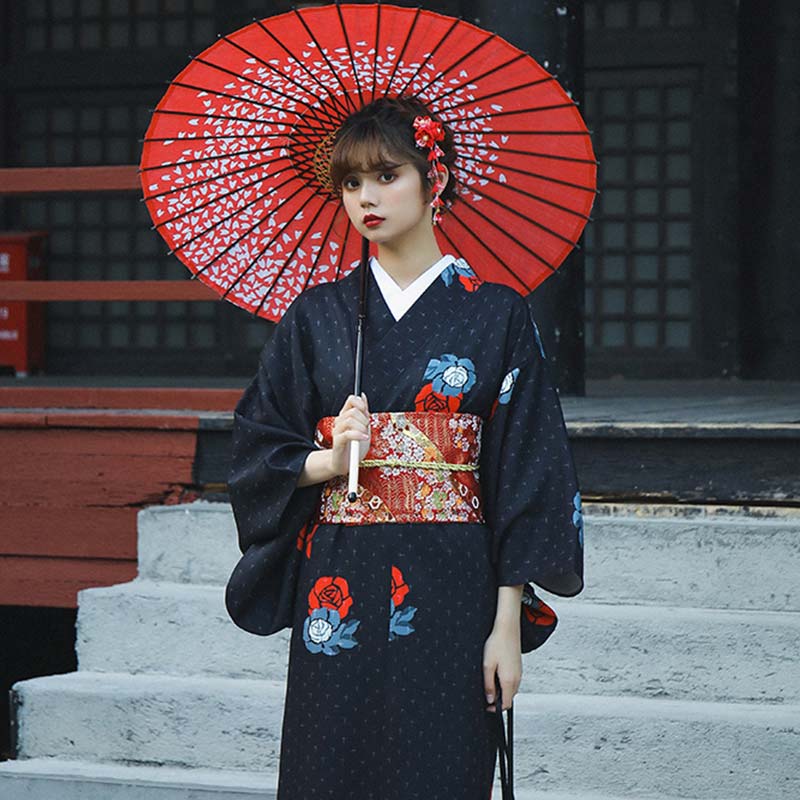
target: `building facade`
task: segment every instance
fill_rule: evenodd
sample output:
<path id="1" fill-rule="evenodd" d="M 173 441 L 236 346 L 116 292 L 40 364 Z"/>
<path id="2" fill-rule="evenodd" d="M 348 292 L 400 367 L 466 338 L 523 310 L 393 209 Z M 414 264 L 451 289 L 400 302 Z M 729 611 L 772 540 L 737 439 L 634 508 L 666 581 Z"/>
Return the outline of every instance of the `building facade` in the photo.
<path id="1" fill-rule="evenodd" d="M 540 57 L 525 39 L 525 8 L 554 17 L 572 14 L 583 38 L 583 112 L 595 139 L 601 192 L 583 238 L 585 281 L 578 304 L 588 377 L 669 378 L 800 377 L 796 354 L 799 324 L 783 318 L 775 326 L 768 298 L 786 302 L 782 287 L 789 269 L 785 262 L 761 264 L 753 277 L 752 236 L 743 242 L 740 184 L 744 180 L 769 203 L 771 196 L 760 169 L 741 159 L 747 135 L 739 95 L 752 89 L 752 79 L 743 78 L 740 61 L 750 58 L 748 4 L 725 0 L 590 0 L 584 3 L 507 3 L 500 6 L 480 0 L 438 0 L 425 7 L 485 23 L 492 22 L 517 45 Z M 260 16 L 287 10 L 290 3 L 245 1 L 233 4 L 210 0 L 34 0 L 3 5 L 2 125 L 0 143 L 5 166 L 137 164 L 150 113 L 172 77 L 221 32 L 233 30 Z M 47 306 L 47 361 L 50 374 L 249 375 L 272 325 L 225 303 L 212 302 L 57 302 Z M 48 274 L 54 279 L 181 279 L 187 270 L 166 251 L 137 195 L 126 193 L 35 196 L 0 200 L 0 223 L 6 229 L 42 229 L 49 232 Z M 779 47 L 783 28 L 798 15 L 790 8 L 767 39 Z M 773 321 L 772 333 L 760 343 L 761 315 Z"/>

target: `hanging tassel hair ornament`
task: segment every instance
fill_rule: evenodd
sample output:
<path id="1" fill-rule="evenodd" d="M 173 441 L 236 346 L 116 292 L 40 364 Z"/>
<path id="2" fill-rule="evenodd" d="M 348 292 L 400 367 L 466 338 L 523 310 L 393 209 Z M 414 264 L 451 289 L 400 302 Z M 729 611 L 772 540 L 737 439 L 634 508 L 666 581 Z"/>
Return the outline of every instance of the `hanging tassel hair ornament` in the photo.
<path id="1" fill-rule="evenodd" d="M 430 169 L 427 174 L 428 178 L 433 182 L 433 198 L 430 205 L 433 210 L 433 226 L 438 225 L 446 208 L 445 204 L 441 197 L 444 186 L 440 178 L 442 168 L 439 159 L 444 153 L 437 143 L 445 139 L 445 133 L 442 123 L 427 116 L 417 116 L 414 121 L 415 139 L 417 147 L 424 149 L 429 148 L 428 160 L 430 164 Z"/>

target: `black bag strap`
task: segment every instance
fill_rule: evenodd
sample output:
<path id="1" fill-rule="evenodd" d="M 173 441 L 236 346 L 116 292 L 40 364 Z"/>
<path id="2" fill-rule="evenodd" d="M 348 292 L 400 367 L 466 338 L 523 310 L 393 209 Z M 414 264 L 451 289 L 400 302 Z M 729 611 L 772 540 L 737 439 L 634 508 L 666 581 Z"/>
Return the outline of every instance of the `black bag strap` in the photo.
<path id="1" fill-rule="evenodd" d="M 495 705 L 495 713 L 498 723 L 497 748 L 500 764 L 500 771 L 502 795 L 502 800 L 514 800 L 513 783 L 513 704 L 507 711 L 507 731 L 503 720 L 502 703 L 502 692 L 499 679 L 495 673 L 495 686 L 496 690 Z"/>

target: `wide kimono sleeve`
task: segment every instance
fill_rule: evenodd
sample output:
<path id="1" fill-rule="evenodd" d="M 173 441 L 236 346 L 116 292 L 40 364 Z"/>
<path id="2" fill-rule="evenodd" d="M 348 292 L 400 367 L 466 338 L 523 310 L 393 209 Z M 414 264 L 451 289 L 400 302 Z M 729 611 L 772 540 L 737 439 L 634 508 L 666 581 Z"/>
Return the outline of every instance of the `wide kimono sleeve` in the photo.
<path id="1" fill-rule="evenodd" d="M 243 555 L 229 579 L 226 591 L 226 607 L 237 625 L 255 633 L 266 634 L 290 626 L 293 598 L 298 534 L 314 513 L 324 484 L 297 487 L 297 483 L 309 452 L 318 449 L 313 439 L 319 405 L 310 370 L 313 344 L 305 332 L 299 298 L 288 309 L 260 354 L 257 372 L 235 407 L 228 489 L 237 529 L 239 549 Z"/>
<path id="2" fill-rule="evenodd" d="M 508 323 L 501 385 L 491 413 L 483 426 L 481 457 L 481 478 L 486 520 L 492 532 L 492 549 L 498 585 L 517 585 L 532 582 L 552 593 L 572 597 L 583 589 L 583 522 L 578 481 L 559 399 L 551 380 L 538 332 L 526 301 L 519 294 L 513 302 Z"/>

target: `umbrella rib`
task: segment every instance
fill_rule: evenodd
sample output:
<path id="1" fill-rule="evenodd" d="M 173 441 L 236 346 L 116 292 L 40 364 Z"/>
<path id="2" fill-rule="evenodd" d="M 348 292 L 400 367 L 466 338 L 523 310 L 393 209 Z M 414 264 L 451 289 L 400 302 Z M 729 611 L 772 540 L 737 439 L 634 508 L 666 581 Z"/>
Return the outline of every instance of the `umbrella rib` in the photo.
<path id="1" fill-rule="evenodd" d="M 350 111 L 356 111 L 355 106 L 348 92 L 346 87 L 339 77 L 338 73 L 331 63 L 326 53 L 324 53 L 321 44 L 311 30 L 303 17 L 295 7 L 292 12 L 298 18 L 305 29 L 314 42 L 319 53 L 325 61 L 332 75 L 339 84 L 342 90 L 348 106 L 350 107 Z"/>
<path id="2" fill-rule="evenodd" d="M 485 119 L 492 119 L 496 117 L 504 117 L 522 114 L 534 114 L 564 108 L 575 108 L 576 104 L 571 101 L 567 103 L 555 104 L 544 106 L 504 111 L 496 111 L 468 116 L 459 117 L 453 120 L 444 120 L 451 123 L 456 122 L 470 122 Z M 441 112 L 442 117 L 448 110 Z"/>
<path id="3" fill-rule="evenodd" d="M 460 19 L 454 19 L 453 23 L 441 39 L 437 43 L 421 62 L 412 76 L 407 81 L 399 93 L 400 97 L 407 90 L 432 58 L 453 32 L 460 22 Z M 432 84 L 431 80 L 427 85 L 415 94 L 420 95 Z M 437 70 L 438 76 L 443 76 L 450 68 L 446 70 Z M 483 45 L 482 41 L 474 50 Z M 489 38 L 494 38 L 494 33 Z"/>
<path id="4" fill-rule="evenodd" d="M 548 76 L 547 78 L 534 80 L 488 94 L 483 96 L 447 106 L 444 110 L 448 112 L 468 105 L 475 105 L 498 96 L 503 96 L 522 89 L 527 89 L 556 80 L 553 76 Z M 480 78 L 475 78 L 474 81 L 480 80 Z M 441 99 L 442 98 L 437 98 L 437 102 Z M 491 74 L 490 72 L 485 74 Z"/>
<path id="5" fill-rule="evenodd" d="M 510 267 L 499 257 L 495 251 L 491 250 L 473 230 L 470 226 L 466 225 L 457 215 L 451 215 L 451 218 L 456 222 L 468 233 L 473 237 L 478 244 L 490 254 L 490 256 L 497 260 L 499 264 L 519 282 L 524 288 L 529 290 L 527 283 Z M 457 252 L 461 253 L 459 248 L 455 248 Z M 442 233 L 446 235 L 442 227 Z M 534 255 L 540 261 L 540 257 Z M 545 262 L 544 263 L 549 267 L 551 266 Z M 448 241 L 452 242 L 448 236 Z"/>
<path id="6" fill-rule="evenodd" d="M 227 93 L 197 86 L 187 84 L 177 81 L 173 81 L 171 85 L 198 91 L 213 95 L 247 103 L 266 108 L 272 111 L 283 112 L 289 114 L 296 114 L 296 111 L 292 111 L 266 102 Z M 314 111 L 308 103 L 296 99 L 295 102 L 309 110 Z M 313 117 L 323 124 L 326 121 L 318 116 L 314 112 Z M 207 116 L 201 112 L 195 116 Z M 309 126 L 309 131 L 314 129 Z"/>
<path id="7" fill-rule="evenodd" d="M 594 159 L 583 159 L 575 157 L 551 154 L 527 150 L 521 150 L 502 146 L 495 147 L 490 144 L 475 144 L 469 146 L 478 147 L 488 151 L 510 153 L 526 156 L 550 159 L 553 160 L 566 161 L 590 165 L 599 165 L 598 161 Z"/>
<path id="8" fill-rule="evenodd" d="M 318 129 L 303 122 L 301 117 L 293 123 L 277 122 L 270 119 L 257 119 L 245 117 L 238 117 L 219 114 L 200 113 L 175 109 L 155 109 L 153 113 L 175 116 L 184 116 L 195 117 L 199 119 L 215 119 L 246 123 L 251 124 L 273 125 L 286 130 L 265 133 L 260 135 L 269 136 L 289 135 L 286 131 L 295 131 L 313 135 L 318 134 Z"/>
<path id="9" fill-rule="evenodd" d="M 257 23 L 262 30 L 266 34 L 303 70 L 324 92 L 341 114 L 345 115 L 349 113 L 349 109 L 343 104 L 339 100 L 323 82 L 310 70 L 306 64 L 302 61 L 281 42 L 276 37 L 259 19 Z M 304 90 L 308 88 L 293 80 L 290 81 Z"/>
<path id="10" fill-rule="evenodd" d="M 195 278 L 214 264 L 217 260 L 245 238 L 271 214 L 275 213 L 284 205 L 296 196 L 304 188 L 301 186 L 285 198 L 268 214 L 259 219 L 237 239 L 232 242 L 191 277 Z M 212 227 L 183 243 L 177 248 L 170 252 L 175 252 L 189 243 L 196 240 L 198 237 L 206 234 L 222 223 L 226 221 L 236 214 L 247 209 L 261 198 L 257 198 L 242 208 L 236 210 L 226 217 L 217 221 Z M 317 195 L 311 195 L 306 200 L 300 210 L 305 207 L 310 200 Z M 279 234 L 276 234 L 266 247 L 273 243 Z"/>
<path id="11" fill-rule="evenodd" d="M 444 229 L 444 227 L 440 225 L 438 230 L 448 243 L 453 254 L 456 254 L 457 258 L 461 258 L 461 249 L 454 242 L 450 236 Z M 498 261 L 505 267 L 505 265 L 496 254 L 492 254 L 488 247 L 482 243 L 480 239 L 470 230 L 469 232 L 484 249 Z M 463 226 L 463 224 L 455 217 L 451 217 L 456 221 Z"/>
<path id="12" fill-rule="evenodd" d="M 415 11 L 414 17 L 408 31 L 400 53 L 397 57 L 393 70 L 383 94 L 384 98 L 388 96 L 390 90 L 400 64 L 401 64 L 407 48 L 413 35 L 422 10 L 421 7 L 417 7 Z"/>
<path id="13" fill-rule="evenodd" d="M 273 236 L 261 249 L 258 253 L 235 279 L 225 290 L 221 297 L 224 299 L 250 271 L 255 266 L 265 253 L 278 239 L 285 231 L 289 223 L 288 219 Z M 261 301 L 256 313 L 258 313 L 263 305 L 265 299 L 272 290 L 280 277 L 287 268 L 289 262 L 296 252 L 303 237 L 301 236 L 296 243 L 290 254 L 284 260 L 283 266 L 273 281 L 272 285 L 268 288 Z M 302 212 L 305 208 L 315 197 L 315 195 L 310 195 L 304 202 L 298 211 L 298 213 Z M 324 200 L 311 221 L 312 226 L 325 204 Z"/>
<path id="14" fill-rule="evenodd" d="M 260 167 L 269 166 L 281 160 L 290 160 L 285 157 L 280 158 L 269 161 L 242 167 L 236 170 L 232 170 L 216 176 L 208 177 L 198 181 L 174 187 L 168 190 L 153 195 L 143 196 L 146 201 L 159 199 L 171 194 L 183 192 L 214 181 L 230 177 Z M 281 169 L 269 176 L 263 176 L 260 180 L 270 177 L 274 177 L 287 169 L 291 166 L 291 161 L 288 166 Z M 196 208 L 203 207 L 198 205 Z"/>
<path id="15" fill-rule="evenodd" d="M 479 216 L 493 228 L 506 236 L 539 261 L 555 273 L 556 268 L 529 246 L 515 236 L 506 229 L 499 226 L 482 212 L 474 204 L 467 207 L 473 212 Z M 463 223 L 460 219 L 459 220 L 466 228 L 466 223 Z M 574 244 L 568 240 L 569 244 Z M 458 217 L 454 215 L 457 220 Z"/>
<path id="16" fill-rule="evenodd" d="M 264 293 L 255 312 L 255 316 L 259 314 L 265 302 L 294 257 L 301 244 L 315 224 L 317 219 L 325 208 L 327 204 L 324 201 L 319 207 L 306 228 L 306 233 L 298 239 L 290 254 L 285 258 L 283 266 L 279 272 L 275 277 L 271 285 Z M 249 271 L 262 256 L 266 249 L 264 248 L 245 271 Z M 300 292 L 302 293 L 307 288 L 311 275 L 310 269 L 304 285 Z M 284 231 L 288 224 L 288 221 L 279 232 L 281 233 Z"/>
<path id="17" fill-rule="evenodd" d="M 529 198 L 561 210 L 565 212 L 578 217 L 586 221 L 590 221 L 591 217 L 578 211 L 519 188 L 509 183 L 504 183 L 501 181 L 462 167 L 461 169 L 468 174 L 497 186 L 502 186 L 510 190 Z M 522 175 L 529 175 L 523 172 Z"/>
<path id="18" fill-rule="evenodd" d="M 373 66 L 373 72 L 371 94 L 371 101 L 372 103 L 376 98 L 377 68 L 381 18 L 382 7 L 380 1 L 377 4 L 377 9 L 376 28 L 374 49 Z"/>
<path id="19" fill-rule="evenodd" d="M 290 137 L 288 137 L 293 144 L 292 149 L 293 156 L 297 163 L 307 167 L 311 161 L 312 162 L 317 151 L 314 145 L 301 141 L 295 140 Z"/>
<path id="20" fill-rule="evenodd" d="M 213 198 L 199 205 L 193 207 L 169 219 L 156 223 L 152 229 L 157 229 L 171 223 L 183 218 L 225 198 L 229 197 L 238 192 L 256 185 L 260 181 L 265 179 L 262 177 L 240 186 L 235 189 Z M 253 204 L 258 198 L 242 208 L 238 209 L 220 220 L 207 230 L 200 233 L 188 240 L 171 252 L 173 252 L 188 243 L 211 230 L 218 224 L 228 220 L 236 213 Z M 292 176 L 271 189 L 275 191 L 281 188 L 292 180 L 294 180 L 294 176 Z"/>
<path id="21" fill-rule="evenodd" d="M 312 263 L 308 273 L 305 286 L 303 288 L 303 292 L 308 288 L 308 284 L 322 256 L 322 252 L 324 249 L 323 245 L 327 242 L 330 235 L 333 224 L 336 219 L 336 211 L 335 208 L 331 216 L 331 220 L 325 235 L 319 240 L 323 243 L 320 246 L 316 257 Z M 311 226 L 308 226 L 308 232 L 311 233 Z M 324 207 L 329 208 L 327 202 Z M 302 239 L 306 239 L 305 235 Z"/>
<path id="22" fill-rule="evenodd" d="M 345 26 L 340 4 L 337 0 L 336 7 L 339 20 L 349 57 L 353 73 L 353 77 L 359 97 L 360 106 L 365 106 L 364 100 L 352 49 L 347 31 Z"/>
<path id="23" fill-rule="evenodd" d="M 167 137 L 146 137 L 140 142 L 182 142 L 207 141 L 213 141 L 233 139 L 256 138 L 266 138 L 271 134 L 256 133 L 248 134 L 215 135 L 195 136 L 181 136 L 175 135 Z"/>
<path id="24" fill-rule="evenodd" d="M 329 236 L 335 222 L 339 210 L 334 210 L 327 230 L 325 234 L 321 239 L 322 244 L 315 258 L 313 259 L 307 280 L 306 287 L 311 276 L 323 254 L 324 248 L 324 243 L 328 241 Z M 275 286 L 283 270 L 279 274 L 273 281 L 255 312 L 252 312 L 256 317 L 263 306 L 263 302 Z M 337 273 L 334 281 L 338 280 L 339 267 L 337 265 Z M 320 209 L 327 207 L 327 202 Z"/>
<path id="25" fill-rule="evenodd" d="M 219 299 L 225 299 L 231 291 L 253 267 L 286 228 L 285 224 L 270 240 L 261 250 L 258 254 L 225 290 Z M 264 218 L 262 218 L 243 235 L 218 254 L 212 260 L 191 277 L 195 278 L 207 269 L 224 254 L 241 241 L 244 237 L 249 235 L 255 227 L 262 222 Z M 313 199 L 314 195 L 308 197 L 299 210 L 302 211 L 309 202 Z M 271 288 L 267 291 L 271 291 L 272 287 Z"/>
<path id="26" fill-rule="evenodd" d="M 445 98 L 462 89 L 468 84 L 475 84 L 488 76 L 496 76 L 499 71 L 526 57 L 526 53 L 520 53 L 497 67 L 493 67 L 478 75 L 473 77 L 468 76 L 465 81 L 436 97 L 436 102 L 439 103 Z M 481 97 L 451 106 L 447 109 L 456 108 L 468 103 L 476 103 L 486 99 L 485 97 Z M 542 79 L 538 79 L 527 84 L 524 86 L 533 86 L 553 79 L 552 76 Z M 515 89 L 520 87 L 513 87 L 509 89 L 503 89 L 486 96 L 491 97 L 497 94 L 504 94 Z"/>
<path id="27" fill-rule="evenodd" d="M 447 75 L 474 55 L 483 47 L 497 37 L 496 33 L 489 34 L 488 31 L 482 31 L 488 35 L 483 41 L 479 42 L 470 50 L 462 54 L 451 64 L 443 69 L 439 70 L 439 75 L 433 80 L 443 80 Z M 504 64 L 494 67 L 475 78 L 471 78 L 467 77 L 466 83 L 472 83 L 501 70 L 525 57 L 528 53 L 520 53 Z M 463 88 L 465 82 L 459 82 L 461 83 L 440 97 L 446 97 L 456 91 Z M 430 88 L 434 81 L 430 81 L 418 91 L 423 92 Z"/>
<path id="28" fill-rule="evenodd" d="M 490 203 L 494 204 L 525 221 L 548 233 L 558 239 L 580 250 L 580 245 L 575 242 L 547 226 L 533 219 L 496 198 L 490 195 L 483 195 L 482 193 L 481 197 Z M 474 204 L 469 207 L 482 216 L 484 215 L 476 209 Z M 469 191 L 473 191 L 476 194 L 480 193 L 477 190 L 469 189 Z"/>
<path id="29" fill-rule="evenodd" d="M 294 96 L 294 97 L 278 89 L 211 62 L 195 56 L 192 60 L 240 80 L 245 81 L 253 85 L 266 90 L 291 102 L 297 103 L 312 111 L 320 122 L 325 122 L 324 118 L 320 118 L 315 107 L 311 103 Z M 273 66 L 259 59 L 261 63 L 284 79 L 287 77 Z M 322 100 L 311 93 L 311 97 L 321 103 L 321 108 L 327 106 L 326 101 Z M 288 80 L 307 93 L 307 88 L 292 79 Z M 331 118 L 331 112 L 326 109 L 327 118 Z M 178 85 L 184 85 L 173 81 L 172 83 Z M 205 88 L 200 91 L 210 91 Z M 280 111 L 286 110 L 275 107 Z M 235 99 L 244 99 L 240 96 Z M 199 87 L 187 87 L 191 88 L 201 88 Z"/>
<path id="30" fill-rule="evenodd" d="M 596 188 L 556 178 L 539 173 L 522 170 L 518 168 L 506 165 L 499 165 L 495 166 L 495 162 L 484 162 L 479 159 L 463 156 L 458 157 L 465 162 L 482 164 L 485 163 L 499 170 L 516 173 L 526 177 L 530 177 L 584 191 L 595 195 L 600 193 Z M 462 166 L 457 166 L 457 169 L 462 170 L 471 174 L 478 175 Z"/>
<path id="31" fill-rule="evenodd" d="M 138 173 L 167 169 L 177 166 L 182 166 L 199 163 L 236 157 L 240 156 L 273 151 L 279 148 L 274 145 L 270 145 L 269 147 L 246 150 L 209 156 L 181 161 L 164 162 L 160 165 L 156 165 L 140 168 Z"/>
<path id="32" fill-rule="evenodd" d="M 255 53 L 235 42 L 225 35 L 223 35 L 219 38 L 261 64 L 268 69 L 277 74 L 280 78 L 285 79 L 299 88 L 304 92 L 308 92 L 307 87 L 290 78 L 287 79 L 285 75 L 272 65 L 267 62 Z M 297 100 L 297 98 L 292 99 Z"/>
<path id="33" fill-rule="evenodd" d="M 537 136 L 541 135 L 566 136 L 583 136 L 590 138 L 589 131 L 573 130 L 499 130 L 492 129 L 491 131 L 482 132 L 478 131 L 463 131 L 453 130 L 453 136 L 470 136 L 491 134 L 494 135 L 528 135 Z M 467 143 L 470 144 L 479 144 L 477 143 Z"/>

